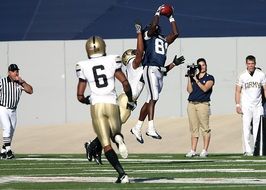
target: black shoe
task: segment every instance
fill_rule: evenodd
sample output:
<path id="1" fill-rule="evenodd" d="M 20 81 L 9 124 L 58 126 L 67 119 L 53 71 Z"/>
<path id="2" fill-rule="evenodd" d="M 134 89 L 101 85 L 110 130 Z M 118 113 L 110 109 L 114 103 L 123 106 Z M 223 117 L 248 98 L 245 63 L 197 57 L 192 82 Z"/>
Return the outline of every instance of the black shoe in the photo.
<path id="1" fill-rule="evenodd" d="M 104 165 L 103 164 L 101 160 L 101 152 L 100 152 L 97 154 L 96 155 L 94 158 L 94 159 L 96 163 L 96 164 L 100 165 Z"/>
<path id="2" fill-rule="evenodd" d="M 0 159 L 6 159 L 6 152 L 2 153 L 0 153 Z"/>
<path id="3" fill-rule="evenodd" d="M 15 157 L 12 151 L 10 150 L 6 152 L 6 159 L 11 159 L 15 158 Z"/>
<path id="4" fill-rule="evenodd" d="M 129 179 L 127 175 L 128 174 L 125 174 L 120 177 L 119 176 L 115 183 L 130 183 Z"/>
<path id="5" fill-rule="evenodd" d="M 87 160 L 91 162 L 92 160 L 93 155 L 92 152 L 93 152 L 91 146 L 90 147 L 90 142 L 85 142 L 84 146 L 86 151 L 86 158 L 89 159 Z"/>

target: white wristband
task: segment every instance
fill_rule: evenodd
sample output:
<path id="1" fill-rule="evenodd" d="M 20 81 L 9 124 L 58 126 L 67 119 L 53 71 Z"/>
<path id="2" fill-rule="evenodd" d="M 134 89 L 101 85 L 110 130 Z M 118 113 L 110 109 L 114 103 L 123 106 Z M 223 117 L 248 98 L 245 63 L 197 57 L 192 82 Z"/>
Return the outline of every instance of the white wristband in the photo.
<path id="1" fill-rule="evenodd" d="M 173 16 L 171 15 L 169 18 L 169 22 L 174 22 L 175 20 Z"/>
<path id="2" fill-rule="evenodd" d="M 236 107 L 241 107 L 240 104 L 236 104 Z"/>

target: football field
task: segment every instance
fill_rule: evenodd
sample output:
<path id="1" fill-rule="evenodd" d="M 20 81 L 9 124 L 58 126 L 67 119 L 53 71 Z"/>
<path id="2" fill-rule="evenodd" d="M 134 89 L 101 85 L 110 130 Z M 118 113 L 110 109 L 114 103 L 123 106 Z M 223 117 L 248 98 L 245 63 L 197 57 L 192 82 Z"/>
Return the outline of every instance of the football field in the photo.
<path id="1" fill-rule="evenodd" d="M 254 189 L 266 189 L 266 157 L 245 157 L 239 154 L 213 154 L 206 158 L 195 157 L 193 158 L 185 158 L 183 154 L 131 154 L 127 160 L 119 158 L 130 179 L 131 184 L 113 184 L 118 175 L 103 156 L 103 165 L 98 165 L 94 162 L 88 162 L 84 155 L 80 155 L 76 154 L 72 155 L 68 154 L 56 155 L 16 155 L 16 159 L 12 160 L 0 160 L 0 189 L 95 189 L 103 190 L 118 189 L 143 189 L 147 190 L 166 189 L 193 189 L 197 190 L 204 189 L 230 190 L 236 189 L 240 190 L 245 189 L 253 190 Z"/>

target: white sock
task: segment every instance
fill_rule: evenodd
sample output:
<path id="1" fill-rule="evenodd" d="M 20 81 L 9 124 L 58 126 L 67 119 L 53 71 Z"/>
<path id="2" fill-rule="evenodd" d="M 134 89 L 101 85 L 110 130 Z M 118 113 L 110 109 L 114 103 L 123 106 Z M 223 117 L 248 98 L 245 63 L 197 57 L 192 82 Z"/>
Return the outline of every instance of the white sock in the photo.
<path id="1" fill-rule="evenodd" d="M 6 151 L 7 151 L 11 150 L 11 146 L 6 146 Z"/>
<path id="2" fill-rule="evenodd" d="M 143 124 L 143 121 L 138 120 L 138 121 L 135 127 L 137 130 L 140 130 Z"/>
<path id="3" fill-rule="evenodd" d="M 148 122 L 148 128 L 150 129 L 154 129 L 154 122 L 155 121 L 151 120 L 149 121 Z"/>

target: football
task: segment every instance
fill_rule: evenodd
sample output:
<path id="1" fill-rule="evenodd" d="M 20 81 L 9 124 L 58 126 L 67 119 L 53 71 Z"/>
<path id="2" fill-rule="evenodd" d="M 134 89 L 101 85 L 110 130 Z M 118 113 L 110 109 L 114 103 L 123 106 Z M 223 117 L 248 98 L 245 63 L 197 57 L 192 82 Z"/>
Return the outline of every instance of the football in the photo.
<path id="1" fill-rule="evenodd" d="M 165 16 L 168 17 L 171 15 L 172 15 L 173 11 L 173 9 L 171 5 L 167 4 L 163 4 L 160 11 L 160 14 Z"/>

